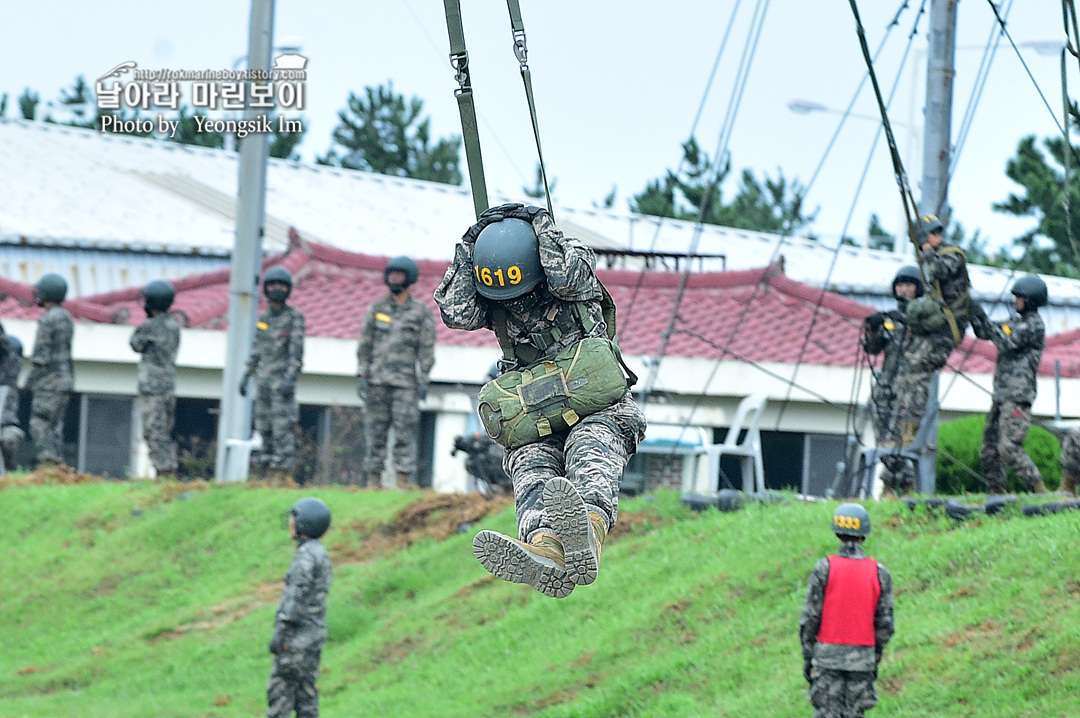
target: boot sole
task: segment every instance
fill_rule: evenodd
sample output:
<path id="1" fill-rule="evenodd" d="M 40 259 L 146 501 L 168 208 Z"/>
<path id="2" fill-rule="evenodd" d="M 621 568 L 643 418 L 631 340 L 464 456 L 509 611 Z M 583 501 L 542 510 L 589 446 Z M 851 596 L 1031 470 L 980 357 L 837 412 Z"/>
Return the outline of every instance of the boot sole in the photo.
<path id="1" fill-rule="evenodd" d="M 544 508 L 551 523 L 553 531 L 563 544 L 566 569 L 569 579 L 578 585 L 589 585 L 595 581 L 598 574 L 599 562 L 595 547 L 595 539 L 584 502 L 574 485 L 563 477 L 555 477 L 547 482 L 543 491 Z"/>
<path id="2" fill-rule="evenodd" d="M 474 554 L 483 567 L 496 577 L 505 581 L 529 585 L 547 596 L 554 598 L 564 598 L 570 594 L 575 585 L 564 569 L 552 560 L 534 554 L 509 537 L 491 530 L 485 530 L 478 533 L 473 541 Z"/>

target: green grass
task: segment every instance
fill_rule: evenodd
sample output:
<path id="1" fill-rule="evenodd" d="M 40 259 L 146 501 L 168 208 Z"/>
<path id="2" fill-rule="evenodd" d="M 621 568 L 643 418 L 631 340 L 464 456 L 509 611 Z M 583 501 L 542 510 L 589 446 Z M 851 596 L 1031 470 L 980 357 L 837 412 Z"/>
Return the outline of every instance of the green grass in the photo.
<path id="1" fill-rule="evenodd" d="M 318 489 L 334 511 L 334 527 L 325 539 L 335 563 L 320 689 L 323 716 L 542 716 L 552 718 L 634 716 L 809 716 L 796 631 L 807 576 L 816 560 L 836 548 L 827 522 L 835 503 L 752 506 L 734 514 L 687 512 L 670 491 L 623 502 L 621 524 L 631 527 L 606 545 L 600 580 L 557 602 L 524 587 L 493 581 L 471 556 L 472 529 L 443 541 L 424 539 L 395 552 L 365 558 L 364 543 L 416 495 Z M 196 490 L 152 484 L 102 483 L 2 489 L 0 536 L 0 714 L 7 716 L 215 716 L 263 716 L 273 613 L 292 550 L 282 516 L 303 491 L 230 486 Z M 875 529 L 866 549 L 890 568 L 896 589 L 897 633 L 881 669 L 877 716 L 1075 716 L 1080 666 L 1080 583 L 1076 574 L 1080 513 L 1028 519 L 1014 512 L 963 524 L 893 503 L 870 506 Z M 512 531 L 511 510 L 482 520 L 484 527 Z"/>

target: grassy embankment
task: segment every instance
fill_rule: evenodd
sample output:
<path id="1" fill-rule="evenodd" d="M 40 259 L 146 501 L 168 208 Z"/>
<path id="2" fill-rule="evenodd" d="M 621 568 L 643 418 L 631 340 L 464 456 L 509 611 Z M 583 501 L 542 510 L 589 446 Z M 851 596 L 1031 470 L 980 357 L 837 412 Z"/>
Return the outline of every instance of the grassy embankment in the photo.
<path id="1" fill-rule="evenodd" d="M 457 535 L 457 524 L 485 511 L 474 499 L 401 518 L 398 513 L 420 496 L 317 489 L 334 510 L 334 526 L 325 540 L 335 564 L 321 686 L 323 716 L 524 716 L 609 718 L 613 716 L 809 716 L 796 634 L 807 573 L 836 543 L 826 526 L 834 503 L 755 506 L 734 514 L 687 512 L 671 492 L 624 502 L 621 529 L 606 548 L 599 582 L 557 602 L 524 587 L 493 581 L 471 557 L 472 528 Z M 0 643 L 0 715 L 41 717 L 262 716 L 273 613 L 291 553 L 282 514 L 304 491 L 283 489 L 109 483 L 0 488 Z M 898 632 L 882 668 L 877 716 L 1077 716 L 1080 687 L 1079 513 L 1035 519 L 1001 515 L 962 525 L 893 503 L 870 506 L 875 528 L 867 551 L 891 568 L 896 586 Z M 505 509 L 478 522 L 504 532 L 513 529 L 512 511 Z"/>

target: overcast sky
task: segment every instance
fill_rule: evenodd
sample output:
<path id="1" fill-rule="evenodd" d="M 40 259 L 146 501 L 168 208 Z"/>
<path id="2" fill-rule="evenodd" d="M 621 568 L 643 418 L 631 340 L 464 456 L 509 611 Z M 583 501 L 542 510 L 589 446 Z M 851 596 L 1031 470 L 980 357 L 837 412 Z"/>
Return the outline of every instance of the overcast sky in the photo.
<path id="1" fill-rule="evenodd" d="M 679 162 L 729 21 L 739 8 L 695 134 L 705 150 L 715 152 L 728 110 L 735 110 L 728 146 L 734 168 L 809 182 L 841 116 L 865 71 L 849 3 L 844 0 L 770 0 L 742 101 L 733 108 L 733 85 L 758 0 L 595 0 L 521 0 L 546 161 L 556 183 L 556 201 L 587 208 L 617 187 L 616 209 L 625 210 L 629 197 Z M 81 73 L 90 83 L 119 63 L 133 59 L 141 68 L 226 69 L 246 53 L 250 4 L 245 0 L 190 0 L 183 2 L 38 0 L 4 4 L 0 17 L 0 91 L 10 94 L 7 117 L 17 116 L 15 98 L 28 86 L 52 101 Z M 436 136 L 460 133 L 442 2 L 435 0 L 277 0 L 275 42 L 300 45 L 308 61 L 306 137 L 299 149 L 306 162 L 329 149 L 332 128 L 349 92 L 392 80 L 396 91 L 423 99 Z M 1001 245 L 1033 225 L 992 211 L 991 206 L 1017 188 L 1003 174 L 1021 136 L 1057 134 L 1057 125 L 1011 46 L 1003 41 L 993 62 L 949 191 L 955 219 Z M 489 188 L 515 196 L 534 181 L 535 152 L 505 4 L 498 0 L 461 0 Z M 867 85 L 841 135 L 807 196 L 810 208 L 821 207 L 811 231 L 831 242 L 842 232 L 863 237 L 872 211 L 894 232 L 901 218 L 898 195 L 883 141 L 879 144 L 857 203 L 856 193 L 875 130 L 876 107 Z M 886 95 L 900 77 L 891 113 L 910 177 L 918 182 L 922 150 L 908 151 L 909 140 L 920 138 L 927 21 L 924 14 L 905 69 L 899 68 L 920 1 L 910 0 L 878 61 L 878 76 Z M 1058 0 L 1018 0 L 1008 18 L 1008 29 L 1055 114 L 1061 116 L 1058 54 L 1039 54 L 1031 43 L 1065 40 Z M 957 71 L 953 129 L 958 132 L 995 19 L 988 0 L 963 0 L 959 5 Z M 860 0 L 871 51 L 877 48 L 901 0 Z M 827 110 L 800 115 L 787 108 L 793 99 L 817 103 Z M 1070 83 L 1080 89 L 1076 60 L 1070 60 Z"/>

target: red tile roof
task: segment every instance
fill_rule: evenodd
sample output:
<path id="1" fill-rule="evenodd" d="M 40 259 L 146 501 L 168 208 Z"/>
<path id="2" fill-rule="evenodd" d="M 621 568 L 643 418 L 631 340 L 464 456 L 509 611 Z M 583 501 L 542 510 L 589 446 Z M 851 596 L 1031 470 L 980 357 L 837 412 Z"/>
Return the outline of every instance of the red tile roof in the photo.
<path id="1" fill-rule="evenodd" d="M 836 294 L 787 279 L 779 265 L 755 270 L 698 273 L 687 276 L 674 272 L 597 271 L 618 305 L 620 345 L 627 355 L 657 355 L 677 301 L 677 320 L 664 352 L 668 356 L 793 364 L 799 361 L 811 365 L 854 366 L 861 323 L 875 309 Z M 386 292 L 382 277 L 388 257 L 357 254 L 295 237 L 289 252 L 266 259 L 262 269 L 279 264 L 289 269 L 295 280 L 290 301 L 306 315 L 308 335 L 355 339 L 365 309 Z M 189 327 L 225 329 L 227 317 L 230 270 L 226 269 L 172 281 L 178 292 L 173 309 L 183 314 Z M 138 324 L 144 320 L 139 288 L 132 288 L 64 303 L 78 320 Z M 1080 334 L 1080 330 L 1049 337 L 1039 374 L 1052 375 L 1054 358 L 1062 360 L 1062 376 L 1080 378 Z M 0 278 L 0 317 L 36 319 L 41 310 L 33 304 L 31 287 Z M 949 362 L 967 373 L 993 373 L 995 351 L 991 343 L 967 338 Z M 420 275 L 412 293 L 439 314 L 431 295 L 448 265 L 444 261 L 419 260 Z M 448 329 L 436 320 L 438 344 L 498 348 L 491 331 L 462 332 Z"/>

